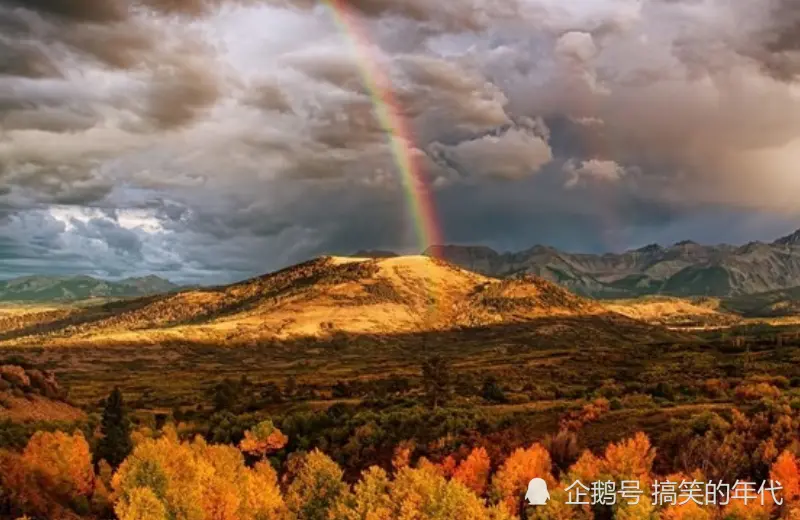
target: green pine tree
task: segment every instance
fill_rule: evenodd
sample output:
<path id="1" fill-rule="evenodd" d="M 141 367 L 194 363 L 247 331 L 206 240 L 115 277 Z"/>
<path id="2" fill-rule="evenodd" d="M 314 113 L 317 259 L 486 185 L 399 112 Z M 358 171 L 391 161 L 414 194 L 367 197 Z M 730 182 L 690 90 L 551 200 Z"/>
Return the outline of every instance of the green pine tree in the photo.
<path id="1" fill-rule="evenodd" d="M 96 454 L 97 460 L 105 459 L 111 466 L 117 468 L 133 449 L 130 433 L 130 423 L 125 409 L 122 394 L 116 386 L 105 402 L 101 424 L 101 432 L 103 436 L 98 443 Z"/>

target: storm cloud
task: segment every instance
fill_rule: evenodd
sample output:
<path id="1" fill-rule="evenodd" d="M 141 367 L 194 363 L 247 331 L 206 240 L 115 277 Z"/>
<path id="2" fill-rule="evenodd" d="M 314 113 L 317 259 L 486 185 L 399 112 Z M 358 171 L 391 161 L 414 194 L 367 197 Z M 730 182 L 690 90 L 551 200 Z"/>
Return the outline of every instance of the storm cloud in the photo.
<path id="1" fill-rule="evenodd" d="M 421 248 L 409 202 L 408 168 L 429 187 L 445 240 L 522 250 L 537 241 L 578 250 L 621 249 L 656 241 L 712 236 L 733 214 L 744 230 L 730 240 L 748 241 L 760 233 L 797 228 L 800 148 L 800 8 L 795 0 L 494 0 L 352 0 L 337 2 L 343 12 L 334 13 L 328 2 L 297 0 L 1 0 L 0 15 L 0 275 L 71 272 L 115 276 L 155 273 L 197 283 L 228 281 L 260 273 L 317 255 L 381 248 L 413 253 Z"/>

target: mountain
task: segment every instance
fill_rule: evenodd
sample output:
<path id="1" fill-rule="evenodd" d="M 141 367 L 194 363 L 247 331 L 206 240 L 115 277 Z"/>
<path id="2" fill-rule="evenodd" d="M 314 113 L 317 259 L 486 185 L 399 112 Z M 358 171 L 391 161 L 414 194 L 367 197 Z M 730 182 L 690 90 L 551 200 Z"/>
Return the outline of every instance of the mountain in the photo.
<path id="1" fill-rule="evenodd" d="M 745 316 L 767 318 L 787 316 L 795 316 L 800 314 L 800 287 L 794 287 L 789 289 L 773 291 L 751 295 L 733 297 L 724 300 L 723 305 L 728 311 L 737 313 Z"/>
<path id="2" fill-rule="evenodd" d="M 686 240 L 664 248 L 655 244 L 618 254 L 572 254 L 541 245 L 517 253 L 500 253 L 486 247 L 454 246 L 435 246 L 426 251 L 426 255 L 437 257 L 488 276 L 511 277 L 526 274 L 532 274 L 559 284 L 581 295 L 606 298 L 623 298 L 660 294 L 678 296 L 709 296 L 724 297 L 762 293 L 800 286 L 800 231 L 769 244 L 754 242 L 742 246 L 724 245 L 708 246 Z"/>
<path id="3" fill-rule="evenodd" d="M 794 233 L 785 237 L 780 238 L 774 242 L 774 245 L 783 246 L 800 246 L 800 229 Z"/>
<path id="4" fill-rule="evenodd" d="M 0 280 L 0 301 L 29 302 L 60 302 L 84 300 L 94 298 L 114 298 L 135 297 L 163 293 L 176 290 L 178 286 L 164 279 L 152 275 L 138 278 L 128 278 L 117 281 L 110 281 L 98 279 L 87 276 L 31 276 L 5 280 Z"/>
<path id="5" fill-rule="evenodd" d="M 534 276 L 503 280 L 484 276 L 427 256 L 406 256 L 381 259 L 338 257 L 325 257 L 232 285 L 191 290 L 39 315 L 12 316 L 0 321 L 0 341 L 38 342 L 46 334 L 49 344 L 60 339 L 73 344 L 88 341 L 131 343 L 162 343 L 172 341 L 214 343 L 250 343 L 284 338 L 329 337 L 339 333 L 385 335 L 536 323 L 548 326 L 550 335 L 565 328 L 551 320 L 585 321 L 568 328 L 573 334 L 590 327 L 618 336 L 625 328 L 649 335 L 654 329 L 641 323 L 611 312 L 596 302 L 574 295 L 557 285 Z M 585 332 L 584 338 L 602 338 L 601 332 Z"/>

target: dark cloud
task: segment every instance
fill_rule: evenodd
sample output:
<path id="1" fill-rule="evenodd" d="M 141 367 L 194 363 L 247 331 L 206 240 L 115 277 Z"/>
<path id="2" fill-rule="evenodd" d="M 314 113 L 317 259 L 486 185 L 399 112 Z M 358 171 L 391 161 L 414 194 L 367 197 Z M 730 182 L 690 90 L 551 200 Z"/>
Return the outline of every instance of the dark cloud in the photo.
<path id="1" fill-rule="evenodd" d="M 99 119 L 96 114 L 86 113 L 79 110 L 71 110 L 64 108 L 40 107 L 41 108 L 19 109 L 9 110 L 2 115 L 2 126 L 6 131 L 25 130 L 38 130 L 55 133 L 71 132 L 88 130 L 97 124 Z"/>
<path id="2" fill-rule="evenodd" d="M 118 223 L 106 218 L 94 218 L 85 223 L 72 219 L 72 225 L 76 227 L 76 233 L 92 239 L 102 240 L 110 248 L 124 255 L 132 255 L 141 257 L 142 242 L 136 233 L 130 230 L 119 227 Z"/>
<path id="3" fill-rule="evenodd" d="M 155 71 L 148 97 L 145 115 L 161 128 L 175 128 L 186 124 L 194 119 L 203 111 L 215 103 L 220 95 L 220 88 L 219 81 L 214 72 L 199 63 L 192 63 L 187 60 L 169 64 Z"/>
<path id="4" fill-rule="evenodd" d="M 59 69 L 52 59 L 37 45 L 15 41 L 10 36 L 7 40 L 0 36 L 0 74 L 3 75 L 30 78 L 39 78 L 61 76 Z"/>
<path id="5" fill-rule="evenodd" d="M 255 84 L 251 84 L 243 100 L 245 104 L 264 110 L 271 111 L 287 112 L 292 111 L 292 107 L 287 95 L 280 87 L 280 86 L 266 82 L 256 82 Z"/>
<path id="6" fill-rule="evenodd" d="M 770 3 L 773 4 L 771 16 L 772 26 L 766 28 L 763 34 L 764 42 L 764 52 L 761 57 L 767 70 L 776 77 L 788 81 L 796 80 L 800 75 L 800 4 L 795 0 L 774 0 Z"/>
<path id="7" fill-rule="evenodd" d="M 346 3 L 362 37 L 354 42 L 335 21 L 330 8 L 317 1 L 135 0 L 73 1 L 0 2 L 0 265 L 9 272 L 161 273 L 185 281 L 222 281 L 255 274 L 315 255 L 376 248 L 413 252 L 420 248 L 409 204 L 408 174 L 428 183 L 447 240 L 517 249 L 542 241 L 575 250 L 618 249 L 684 233 L 705 214 L 701 208 L 741 215 L 740 224 L 756 213 L 797 216 L 795 162 L 800 149 L 800 101 L 797 96 L 798 4 L 790 0 L 758 2 L 709 0 L 491 1 L 354 0 Z"/>
<path id="8" fill-rule="evenodd" d="M 3 0 L 4 4 L 40 13 L 64 18 L 72 21 L 93 22 L 108 22 L 124 20 L 127 16 L 126 4 L 117 0 Z"/>
<path id="9" fill-rule="evenodd" d="M 64 44 L 70 46 L 105 65 L 119 69 L 130 69 L 152 60 L 157 53 L 158 43 L 158 33 L 144 24 L 129 21 L 124 23 L 82 25 L 65 27 L 60 27 L 53 37 L 60 38 Z"/>

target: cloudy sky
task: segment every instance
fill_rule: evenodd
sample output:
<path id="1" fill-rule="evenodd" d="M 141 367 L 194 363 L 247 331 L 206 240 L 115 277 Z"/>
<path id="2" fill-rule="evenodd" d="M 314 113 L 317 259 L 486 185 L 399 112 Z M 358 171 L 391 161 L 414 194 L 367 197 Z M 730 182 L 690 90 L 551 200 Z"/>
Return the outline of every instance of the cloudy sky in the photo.
<path id="1" fill-rule="evenodd" d="M 385 76 L 410 133 L 404 144 L 416 161 L 435 202 L 438 223 L 446 242 L 487 245 L 510 251 L 542 242 L 575 251 L 616 251 L 653 242 L 769 240 L 800 227 L 800 8 L 798 0 L 339 0 L 364 38 L 357 54 L 326 1 L 293 0 L 0 0 L 0 277 L 42 273 L 80 273 L 112 277 L 154 273 L 184 282 L 223 282 L 261 273 L 323 253 L 350 253 L 363 248 L 417 252 L 420 247 L 405 191 L 360 72 L 365 55 Z"/>

